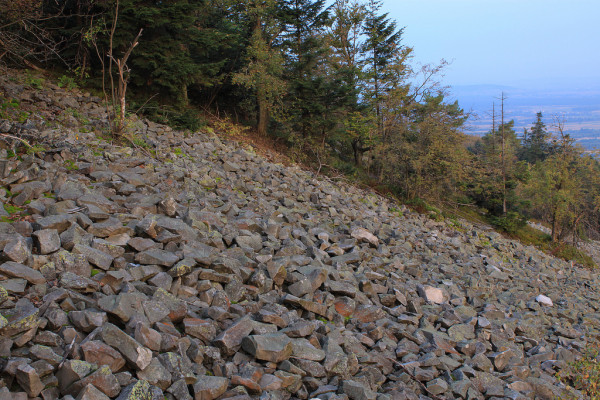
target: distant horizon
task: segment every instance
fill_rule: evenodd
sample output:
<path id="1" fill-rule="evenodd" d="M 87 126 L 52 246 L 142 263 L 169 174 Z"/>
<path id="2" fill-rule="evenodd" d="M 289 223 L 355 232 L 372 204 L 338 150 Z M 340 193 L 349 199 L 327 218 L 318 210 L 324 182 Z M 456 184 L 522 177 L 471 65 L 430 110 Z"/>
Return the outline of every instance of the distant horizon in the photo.
<path id="1" fill-rule="evenodd" d="M 449 86 L 492 84 L 524 87 L 526 82 L 536 88 L 557 84 L 561 86 L 600 86 L 600 52 L 595 51 L 600 34 L 600 25 L 596 21 L 600 11 L 600 2 L 589 0 L 564 1 L 560 0 L 485 0 L 456 0 L 452 2 L 445 0 L 383 0 L 382 12 L 387 12 L 400 28 L 404 27 L 403 44 L 414 48 L 414 62 L 418 64 L 436 64 L 443 58 L 451 63 L 446 69 L 441 83 Z"/>

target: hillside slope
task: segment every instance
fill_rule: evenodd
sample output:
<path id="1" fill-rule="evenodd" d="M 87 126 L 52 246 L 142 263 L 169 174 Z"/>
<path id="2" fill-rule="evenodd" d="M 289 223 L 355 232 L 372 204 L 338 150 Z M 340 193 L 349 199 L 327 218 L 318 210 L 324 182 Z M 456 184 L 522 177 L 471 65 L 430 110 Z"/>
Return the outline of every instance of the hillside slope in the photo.
<path id="1" fill-rule="evenodd" d="M 13 157 L 5 150 L 0 151 L 0 179 L 7 211 L 1 224 L 0 317 L 1 394 L 9 391 L 12 398 L 83 399 L 298 399 L 549 399 L 566 395 L 568 391 L 554 376 L 599 336 L 599 280 L 595 274 L 463 222 L 457 227 L 428 219 L 386 199 L 348 185 L 328 181 L 295 167 L 272 164 L 246 147 L 202 131 L 189 136 L 149 122 L 140 121 L 132 128 L 149 148 L 121 147 L 96 137 L 94 130 L 106 125 L 106 114 L 98 99 L 77 91 L 67 92 L 48 83 L 34 90 L 16 78 L 0 77 L 3 100 L 18 99 L 18 108 L 5 108 L 0 131 L 43 145 L 32 154 Z M 147 155 L 154 149 L 159 159 Z M 576 399 L 583 395 L 571 389 Z"/>

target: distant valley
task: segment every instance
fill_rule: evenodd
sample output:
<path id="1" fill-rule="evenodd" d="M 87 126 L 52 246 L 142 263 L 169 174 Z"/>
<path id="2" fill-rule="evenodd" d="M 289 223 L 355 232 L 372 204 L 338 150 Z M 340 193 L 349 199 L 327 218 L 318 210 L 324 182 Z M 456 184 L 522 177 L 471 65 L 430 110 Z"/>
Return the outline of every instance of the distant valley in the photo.
<path id="1" fill-rule="evenodd" d="M 467 133 L 478 135 L 483 135 L 491 129 L 492 123 L 492 103 L 496 104 L 496 122 L 500 120 L 500 97 L 503 92 L 505 96 L 505 120 L 514 120 L 517 134 L 521 136 L 524 128 L 529 129 L 534 121 L 538 111 L 542 111 L 547 129 L 552 132 L 556 132 L 556 118 L 563 119 L 565 123 L 565 131 L 573 137 L 587 150 L 600 149 L 600 83 L 589 85 L 578 85 L 574 88 L 558 87 L 547 88 L 542 87 L 530 88 L 512 86 L 486 85 L 452 86 L 450 98 L 458 100 L 461 107 L 466 111 L 473 113 L 466 126 Z"/>

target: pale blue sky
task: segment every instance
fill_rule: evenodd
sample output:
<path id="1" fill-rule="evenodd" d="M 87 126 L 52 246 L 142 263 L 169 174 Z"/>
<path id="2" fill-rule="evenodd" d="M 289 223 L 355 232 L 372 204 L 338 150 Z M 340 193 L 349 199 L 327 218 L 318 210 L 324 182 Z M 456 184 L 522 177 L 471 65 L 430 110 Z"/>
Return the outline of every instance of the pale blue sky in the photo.
<path id="1" fill-rule="evenodd" d="M 403 44 L 414 47 L 415 61 L 423 63 L 435 63 L 443 58 L 453 63 L 445 71 L 444 83 L 450 85 L 493 84 L 523 86 L 527 84 L 542 86 L 554 83 L 566 86 L 597 86 L 600 82 L 600 0 L 384 0 L 382 12 L 389 12 L 389 17 L 397 21 L 399 27 L 405 27 Z"/>

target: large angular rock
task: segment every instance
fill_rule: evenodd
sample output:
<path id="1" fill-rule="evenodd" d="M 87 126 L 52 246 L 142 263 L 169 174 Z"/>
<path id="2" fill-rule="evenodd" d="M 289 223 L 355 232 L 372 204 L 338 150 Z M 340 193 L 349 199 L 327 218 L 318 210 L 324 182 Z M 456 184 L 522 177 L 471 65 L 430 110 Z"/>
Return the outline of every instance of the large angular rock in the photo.
<path id="1" fill-rule="evenodd" d="M 144 380 L 138 380 L 137 382 L 129 384 L 128 386 L 124 388 L 116 399 L 117 400 L 164 400 L 164 396 L 162 390 L 157 387 L 152 385 Z"/>
<path id="2" fill-rule="evenodd" d="M 93 224 L 87 228 L 87 232 L 97 237 L 106 238 L 110 236 L 117 235 L 123 233 L 132 233 L 132 229 L 127 226 L 123 226 L 123 224 L 118 218 L 111 217 L 104 221 L 98 222 Z"/>
<path id="3" fill-rule="evenodd" d="M 139 370 L 143 370 L 149 365 L 152 360 L 152 352 L 140 344 L 130 336 L 111 323 L 108 323 L 103 326 L 101 335 L 102 339 L 105 343 L 118 350 L 130 364 Z"/>
<path id="4" fill-rule="evenodd" d="M 32 366 L 27 364 L 23 364 L 18 367 L 16 373 L 16 378 L 18 383 L 27 393 L 29 397 L 37 397 L 41 393 L 45 386 L 42 382 L 36 370 Z"/>
<path id="5" fill-rule="evenodd" d="M 172 377 L 168 370 L 163 366 L 157 358 L 153 358 L 150 364 L 146 368 L 142 370 L 137 372 L 138 378 L 146 381 L 152 385 L 156 386 L 164 391 L 170 386 L 172 381 Z"/>
<path id="6" fill-rule="evenodd" d="M 366 385 L 360 382 L 355 381 L 351 380 L 344 380 L 342 387 L 343 392 L 352 400 L 375 400 L 377 397 L 377 393 L 373 391 Z"/>
<path id="7" fill-rule="evenodd" d="M 379 239 L 374 235 L 372 233 L 365 229 L 360 227 L 357 227 L 352 230 L 351 235 L 351 236 L 359 241 L 361 241 L 369 243 L 372 247 L 377 247 L 379 243 Z"/>
<path id="8" fill-rule="evenodd" d="M 208 344 L 215 338 L 216 334 L 216 328 L 214 324 L 211 320 L 206 320 L 195 318 L 186 318 L 183 320 L 183 324 L 185 331 L 185 333 L 191 336 L 201 339 L 204 343 Z"/>
<path id="9" fill-rule="evenodd" d="M 213 343 L 222 350 L 225 354 L 233 355 L 239 348 L 244 337 L 248 336 L 254 329 L 253 321 L 247 316 L 241 318 L 228 327 L 227 329 L 223 331 L 214 339 Z"/>
<path id="10" fill-rule="evenodd" d="M 100 366 L 105 365 L 109 367 L 113 373 L 119 372 L 125 365 L 125 360 L 121 354 L 110 346 L 100 341 L 93 340 L 83 343 L 81 346 L 84 356 L 85 361 Z"/>
<path id="11" fill-rule="evenodd" d="M 105 296 L 98 301 L 99 308 L 118 317 L 124 322 L 128 322 L 134 314 L 143 312 L 142 303 L 146 300 L 146 296 L 138 292 L 132 292 L 130 293 L 122 293 L 118 295 Z"/>
<path id="12" fill-rule="evenodd" d="M 448 297 L 444 290 L 427 285 L 423 286 L 419 285 L 417 289 L 420 296 L 426 300 L 431 303 L 437 304 L 441 304 L 447 301 Z"/>
<path id="13" fill-rule="evenodd" d="M 258 359 L 278 363 L 289 358 L 293 352 L 292 344 L 290 338 L 284 334 L 278 333 L 273 334 L 257 335 L 252 335 L 245 337 L 242 341 L 242 347 L 244 350 Z"/>
<path id="14" fill-rule="evenodd" d="M 111 266 L 114 259 L 114 257 L 100 250 L 81 244 L 76 244 L 71 251 L 75 254 L 80 254 L 84 255 L 89 263 L 98 267 L 104 270 L 108 270 Z"/>
<path id="15" fill-rule="evenodd" d="M 57 230 L 53 229 L 42 229 L 44 230 L 39 230 L 33 233 L 32 236 L 35 246 L 38 250 L 40 254 L 49 254 L 54 252 L 60 249 L 61 245 L 61 240 Z"/>
<path id="16" fill-rule="evenodd" d="M 135 259 L 137 263 L 144 264 L 153 264 L 168 267 L 172 266 L 179 261 L 179 257 L 176 255 L 170 252 L 158 249 L 149 249 L 139 253 L 135 255 Z"/>
<path id="17" fill-rule="evenodd" d="M 6 337 L 11 337 L 19 333 L 30 330 L 37 327 L 40 322 L 39 313 L 39 309 L 32 304 L 28 299 L 21 299 L 16 304 L 14 308 L 9 310 L 3 311 L 2 313 L 6 320 L 3 323 L 4 327 L 0 329 L 0 335 Z"/>
<path id="18" fill-rule="evenodd" d="M 4 260 L 9 260 L 16 263 L 25 263 L 31 255 L 31 253 L 24 238 L 18 235 L 11 239 L 4 245 L 2 253 Z"/>
<path id="19" fill-rule="evenodd" d="M 4 274 L 10 277 L 19 278 L 27 280 L 30 284 L 42 284 L 46 283 L 46 280 L 42 274 L 38 271 L 19 263 L 10 261 L 4 263 L 0 265 L 0 273 Z"/>
<path id="20" fill-rule="evenodd" d="M 229 382 L 228 378 L 213 376 L 202 376 L 195 382 L 193 386 L 194 396 L 194 400 L 213 400 L 222 395 L 227 389 Z"/>

